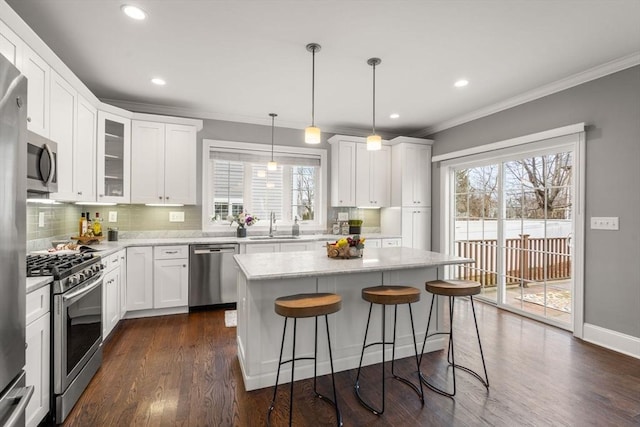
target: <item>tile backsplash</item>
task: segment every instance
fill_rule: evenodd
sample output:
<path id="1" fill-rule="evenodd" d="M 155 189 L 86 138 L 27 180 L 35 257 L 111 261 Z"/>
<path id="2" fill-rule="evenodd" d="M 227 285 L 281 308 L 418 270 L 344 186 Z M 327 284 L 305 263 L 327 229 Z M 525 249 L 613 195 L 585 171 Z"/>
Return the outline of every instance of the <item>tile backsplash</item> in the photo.
<path id="1" fill-rule="evenodd" d="M 154 231 L 201 230 L 201 206 L 165 207 L 150 207 L 142 205 L 94 206 L 87 206 L 61 203 L 52 205 L 32 204 L 27 204 L 27 240 L 31 240 L 55 237 L 71 236 L 77 234 L 78 222 L 82 212 L 89 212 L 93 220 L 97 211 L 103 219 L 103 227 L 105 231 L 109 228 L 117 228 L 121 231 Z M 170 212 L 180 212 L 184 214 L 184 222 L 169 222 Z M 116 212 L 117 222 L 109 222 L 109 212 Z"/>
<path id="2" fill-rule="evenodd" d="M 92 219 L 98 211 L 103 221 L 103 229 L 105 233 L 110 228 L 118 228 L 121 234 L 151 237 L 156 232 L 167 232 L 162 234 L 172 235 L 178 232 L 197 235 L 201 232 L 201 206 L 163 207 L 151 207 L 143 205 L 88 206 L 65 203 L 48 205 L 27 203 L 27 241 L 40 241 L 37 246 L 48 245 L 48 239 L 65 239 L 77 234 L 78 222 L 82 212 L 89 212 Z M 379 232 L 380 226 L 380 209 L 328 208 L 327 230 L 331 230 L 331 224 L 336 221 L 339 212 L 348 212 L 351 219 L 363 219 L 363 227 L 370 232 Z M 170 212 L 184 213 L 184 222 L 169 222 Z M 110 212 L 116 212 L 117 222 L 109 222 Z"/>

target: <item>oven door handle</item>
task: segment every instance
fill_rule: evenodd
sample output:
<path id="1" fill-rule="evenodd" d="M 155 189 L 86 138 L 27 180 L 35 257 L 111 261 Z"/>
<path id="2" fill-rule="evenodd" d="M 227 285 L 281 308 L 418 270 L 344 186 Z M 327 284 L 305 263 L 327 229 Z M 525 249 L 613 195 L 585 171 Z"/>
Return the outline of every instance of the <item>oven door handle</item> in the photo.
<path id="1" fill-rule="evenodd" d="M 88 293 L 100 285 L 102 280 L 103 273 L 102 271 L 99 275 L 92 279 L 92 281 L 86 285 L 82 286 L 82 288 L 72 292 L 62 295 L 63 302 L 66 302 L 72 299 L 83 296 L 83 295 Z"/>

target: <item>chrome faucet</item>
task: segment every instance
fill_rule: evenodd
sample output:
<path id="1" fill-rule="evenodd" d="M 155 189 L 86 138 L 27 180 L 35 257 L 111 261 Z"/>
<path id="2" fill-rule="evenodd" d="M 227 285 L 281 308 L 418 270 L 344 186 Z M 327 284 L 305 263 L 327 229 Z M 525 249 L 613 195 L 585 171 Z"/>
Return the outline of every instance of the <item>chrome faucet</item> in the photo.
<path id="1" fill-rule="evenodd" d="M 274 226 L 276 221 L 275 217 L 275 213 L 276 212 L 272 211 L 270 213 L 270 220 L 269 233 L 269 237 L 273 237 L 274 230 Z"/>

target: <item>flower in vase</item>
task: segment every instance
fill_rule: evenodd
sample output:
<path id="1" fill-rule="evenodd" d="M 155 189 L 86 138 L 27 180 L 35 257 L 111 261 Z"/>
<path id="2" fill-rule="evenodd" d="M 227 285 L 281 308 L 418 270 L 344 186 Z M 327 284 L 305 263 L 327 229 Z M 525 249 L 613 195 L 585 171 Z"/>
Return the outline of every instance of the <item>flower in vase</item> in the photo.
<path id="1" fill-rule="evenodd" d="M 230 222 L 230 226 L 237 222 L 238 228 L 242 228 L 250 226 L 255 224 L 259 219 L 257 216 L 243 212 L 236 215 L 231 215 L 227 218 Z"/>

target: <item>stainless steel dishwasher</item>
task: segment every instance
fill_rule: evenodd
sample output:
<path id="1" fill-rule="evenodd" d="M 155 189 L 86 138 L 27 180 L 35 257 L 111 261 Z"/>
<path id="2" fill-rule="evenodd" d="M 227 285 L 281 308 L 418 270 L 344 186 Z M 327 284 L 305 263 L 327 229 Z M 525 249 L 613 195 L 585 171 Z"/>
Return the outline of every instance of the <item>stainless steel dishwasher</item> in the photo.
<path id="1" fill-rule="evenodd" d="M 189 267 L 189 307 L 197 307 L 220 304 L 227 304 L 236 302 L 237 298 L 236 284 L 237 276 L 237 267 L 233 259 L 233 255 L 238 253 L 238 244 L 199 244 L 190 246 Z"/>

